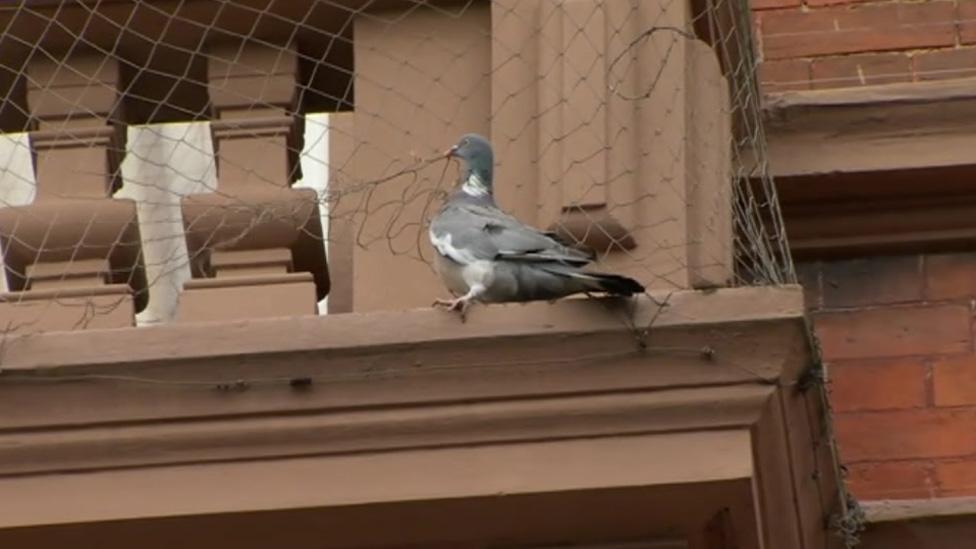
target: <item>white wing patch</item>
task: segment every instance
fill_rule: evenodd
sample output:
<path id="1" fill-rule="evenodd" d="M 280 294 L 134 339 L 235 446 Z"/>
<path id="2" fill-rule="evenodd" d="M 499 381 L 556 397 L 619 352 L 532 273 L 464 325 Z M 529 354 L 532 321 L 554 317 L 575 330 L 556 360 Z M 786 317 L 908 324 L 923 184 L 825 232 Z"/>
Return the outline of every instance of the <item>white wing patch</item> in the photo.
<path id="1" fill-rule="evenodd" d="M 441 235 L 437 235 L 433 230 L 429 230 L 429 237 L 432 244 L 438 253 L 443 256 L 447 257 L 460 264 L 467 265 L 474 263 L 478 261 L 471 253 L 466 250 L 457 249 L 452 244 L 452 237 L 450 233 L 445 233 Z"/>

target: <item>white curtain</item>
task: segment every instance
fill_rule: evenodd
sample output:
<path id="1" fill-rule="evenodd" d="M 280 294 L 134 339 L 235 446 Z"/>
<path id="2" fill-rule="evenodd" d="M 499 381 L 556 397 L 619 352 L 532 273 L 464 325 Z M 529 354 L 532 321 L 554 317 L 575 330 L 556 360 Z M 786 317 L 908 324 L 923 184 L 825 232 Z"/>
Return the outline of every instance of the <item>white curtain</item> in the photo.
<path id="1" fill-rule="evenodd" d="M 183 283 L 191 277 L 180 206 L 180 199 L 188 194 L 212 192 L 217 188 L 215 164 L 209 124 L 205 122 L 129 126 L 127 132 L 127 152 L 121 167 L 124 185 L 114 196 L 136 200 L 149 293 L 149 304 L 136 318 L 138 326 L 170 321 L 175 315 Z M 0 207 L 27 205 L 33 201 L 36 189 L 27 134 L 0 134 Z M 304 149 L 301 158 L 303 177 L 295 186 L 314 189 L 321 199 L 328 188 L 329 114 L 307 114 Z M 323 247 L 328 239 L 328 205 L 320 199 L 320 212 L 323 229 Z M 327 297 L 319 305 L 320 314 L 327 313 Z M 6 277 L 0 277 L 0 290 L 6 290 Z"/>
<path id="2" fill-rule="evenodd" d="M 306 115 L 303 151 L 300 158 L 303 176 L 302 180 L 296 182 L 295 187 L 303 187 L 315 190 L 319 198 L 319 208 L 323 234 L 323 240 L 322 245 L 327 248 L 329 231 L 328 204 L 323 198 L 328 187 L 329 171 L 329 115 L 325 113 L 311 113 Z M 318 303 L 319 314 L 327 314 L 327 307 L 328 297 Z"/>
<path id="3" fill-rule="evenodd" d="M 186 195 L 216 190 L 215 162 L 208 122 L 193 122 L 129 126 L 127 136 L 127 152 L 122 165 L 123 187 L 115 196 L 137 200 L 143 254 L 149 288 L 149 304 L 136 318 L 138 326 L 170 321 L 174 317 L 183 283 L 191 277 L 179 199 Z"/>
<path id="4" fill-rule="evenodd" d="M 29 137 L 27 133 L 0 134 L 0 208 L 29 205 L 33 202 L 36 192 L 36 182 L 33 171 Z M 8 287 L 5 272 L 2 268 L 2 250 L 0 250 L 0 291 L 8 291 Z"/>

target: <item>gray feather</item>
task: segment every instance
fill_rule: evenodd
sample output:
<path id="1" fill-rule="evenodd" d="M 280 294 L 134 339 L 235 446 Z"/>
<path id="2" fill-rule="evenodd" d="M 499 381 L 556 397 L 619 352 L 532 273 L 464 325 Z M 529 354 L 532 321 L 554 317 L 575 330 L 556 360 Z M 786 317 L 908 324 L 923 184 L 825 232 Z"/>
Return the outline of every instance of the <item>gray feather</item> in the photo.
<path id="1" fill-rule="evenodd" d="M 592 259 L 587 253 L 564 245 L 542 232 L 524 224 L 493 206 L 484 206 L 461 203 L 451 199 L 431 222 L 431 232 L 438 237 L 450 234 L 453 248 L 468 251 L 476 260 L 545 261 L 553 261 L 580 266 L 588 264 Z"/>

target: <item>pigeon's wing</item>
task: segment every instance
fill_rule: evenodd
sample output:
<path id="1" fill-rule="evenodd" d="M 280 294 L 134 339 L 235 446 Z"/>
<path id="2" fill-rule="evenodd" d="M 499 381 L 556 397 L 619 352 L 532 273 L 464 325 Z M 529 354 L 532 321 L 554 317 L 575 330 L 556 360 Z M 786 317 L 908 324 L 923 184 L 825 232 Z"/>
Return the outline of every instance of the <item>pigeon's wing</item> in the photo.
<path id="1" fill-rule="evenodd" d="M 468 263 L 479 260 L 503 260 L 527 262 L 555 262 L 575 266 L 582 266 L 592 261 L 592 256 L 583 251 L 564 245 L 548 235 L 523 223 L 494 207 L 465 204 L 455 204 L 445 208 L 431 226 L 431 240 L 440 253 L 460 263 Z"/>

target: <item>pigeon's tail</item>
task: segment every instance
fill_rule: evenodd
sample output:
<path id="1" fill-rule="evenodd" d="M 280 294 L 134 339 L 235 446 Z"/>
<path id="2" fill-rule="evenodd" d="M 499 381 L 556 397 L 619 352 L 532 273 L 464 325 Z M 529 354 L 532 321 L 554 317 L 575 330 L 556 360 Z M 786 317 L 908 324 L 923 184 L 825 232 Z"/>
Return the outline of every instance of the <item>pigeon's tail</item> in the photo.
<path id="1" fill-rule="evenodd" d="M 624 276 L 612 274 L 586 272 L 581 274 L 587 281 L 588 290 L 595 291 L 605 292 L 612 295 L 629 296 L 645 292 L 645 287 L 635 280 Z"/>

